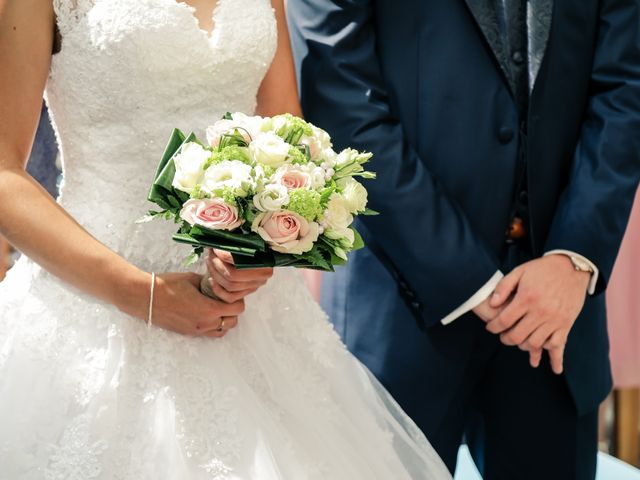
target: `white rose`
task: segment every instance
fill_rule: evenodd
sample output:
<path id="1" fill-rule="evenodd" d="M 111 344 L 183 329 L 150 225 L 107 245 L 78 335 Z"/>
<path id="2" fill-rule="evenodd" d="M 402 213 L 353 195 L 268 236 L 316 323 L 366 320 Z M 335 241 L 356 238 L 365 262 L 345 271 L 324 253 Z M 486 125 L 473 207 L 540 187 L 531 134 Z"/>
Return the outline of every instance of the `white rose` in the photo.
<path id="1" fill-rule="evenodd" d="M 203 181 L 204 171 L 204 166 L 211 156 L 211 152 L 205 149 L 197 143 L 191 142 L 184 145 L 179 153 L 173 159 L 176 171 L 172 184 L 174 188 L 185 192 L 191 194 L 196 186 Z"/>
<path id="2" fill-rule="evenodd" d="M 250 152 L 255 161 L 264 165 L 276 168 L 285 164 L 289 151 L 290 146 L 279 136 L 272 132 L 264 132 L 257 136 L 249 147 Z"/>
<path id="3" fill-rule="evenodd" d="M 324 228 L 324 234 L 329 238 L 341 241 L 345 247 L 350 247 L 354 244 L 355 236 L 353 230 L 349 228 L 353 221 L 353 217 L 349 210 L 347 203 L 341 195 L 334 193 L 331 197 L 321 220 L 321 224 Z"/>
<path id="4" fill-rule="evenodd" d="M 335 167 L 338 154 L 330 147 L 322 151 L 321 158 L 323 164 L 325 164 L 327 168 L 331 168 Z"/>
<path id="5" fill-rule="evenodd" d="M 316 190 L 322 188 L 326 185 L 326 173 L 324 169 L 319 167 L 312 163 L 310 163 L 304 166 L 310 177 L 310 184 L 311 188 Z"/>
<path id="6" fill-rule="evenodd" d="M 231 133 L 232 131 L 233 122 L 231 120 L 224 119 L 217 121 L 214 125 L 210 126 L 206 130 L 206 134 L 207 142 L 212 148 L 217 148 L 220 142 L 221 137 L 225 134 Z"/>
<path id="7" fill-rule="evenodd" d="M 245 140 L 248 143 L 258 136 L 262 128 L 263 121 L 262 117 L 257 116 L 251 117 L 241 113 L 233 113 L 231 119 L 223 119 L 218 121 L 213 125 L 207 128 L 206 132 L 207 140 L 210 146 L 215 148 L 219 145 L 221 137 L 226 134 L 233 134 L 236 130 Z"/>
<path id="8" fill-rule="evenodd" d="M 315 137 L 303 136 L 300 140 L 300 144 L 308 146 L 309 150 L 310 157 L 312 161 L 317 161 L 321 157 L 323 149 L 319 140 Z"/>
<path id="9" fill-rule="evenodd" d="M 345 203 L 350 212 L 354 214 L 364 211 L 366 208 L 368 200 L 368 192 L 364 186 L 353 178 L 349 178 L 349 179 L 344 187 L 343 194 Z"/>
<path id="10" fill-rule="evenodd" d="M 322 150 L 324 150 L 332 147 L 331 136 L 324 130 L 315 126 L 316 125 L 311 125 L 313 133 L 313 137 L 318 141 Z"/>
<path id="11" fill-rule="evenodd" d="M 249 134 L 252 140 L 256 138 L 261 133 L 264 122 L 264 118 L 260 116 L 249 116 L 243 113 L 237 112 L 232 114 L 232 123 L 236 126 L 242 129 Z"/>
<path id="12" fill-rule="evenodd" d="M 304 136 L 300 139 L 300 143 L 308 146 L 311 158 L 314 162 L 322 159 L 323 153 L 326 150 L 331 150 L 332 146 L 331 139 L 327 132 L 315 126 L 310 124 L 312 131 L 312 136 Z"/>
<path id="13" fill-rule="evenodd" d="M 227 160 L 211 166 L 205 172 L 202 186 L 202 190 L 210 194 L 214 193 L 217 190 L 228 188 L 232 189 L 234 195 L 241 197 L 246 197 L 253 186 L 251 166 L 237 160 Z"/>
<path id="14" fill-rule="evenodd" d="M 263 123 L 263 131 L 267 131 L 267 130 L 275 132 L 282 128 L 286 126 L 288 122 L 286 115 L 276 115 L 278 116 L 271 117 Z"/>
<path id="15" fill-rule="evenodd" d="M 257 209 L 262 212 L 281 210 L 283 206 L 288 204 L 290 200 L 288 193 L 288 189 L 285 186 L 277 184 L 265 185 L 265 189 L 253 196 L 253 203 Z"/>

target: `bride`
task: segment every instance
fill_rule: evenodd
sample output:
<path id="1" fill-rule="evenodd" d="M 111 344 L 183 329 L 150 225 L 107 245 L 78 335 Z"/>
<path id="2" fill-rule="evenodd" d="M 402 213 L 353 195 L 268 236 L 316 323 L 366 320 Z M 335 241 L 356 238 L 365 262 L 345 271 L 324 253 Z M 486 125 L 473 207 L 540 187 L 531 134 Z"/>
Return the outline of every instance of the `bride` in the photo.
<path id="1" fill-rule="evenodd" d="M 161 222 L 137 226 L 134 222 L 148 207 L 144 198 L 171 128 L 187 129 L 212 123 L 228 110 L 269 115 L 299 111 L 282 0 L 191 0 L 53 0 L 52 4 L 33 0 L 0 0 L 0 232 L 25 254 L 0 285 L 0 477 L 8 479 L 256 479 L 447 479 L 450 475 L 424 437 L 373 377 L 348 353 L 305 288 L 299 272 L 286 269 L 237 272 L 223 253 L 213 253 L 207 262 L 218 297 L 226 302 L 212 300 L 199 293 L 200 276 L 181 267 L 186 250 L 170 240 L 173 227 Z M 64 183 L 57 203 L 24 172 L 44 90 L 63 157 Z M 159 272 L 154 286 L 151 272 Z"/>

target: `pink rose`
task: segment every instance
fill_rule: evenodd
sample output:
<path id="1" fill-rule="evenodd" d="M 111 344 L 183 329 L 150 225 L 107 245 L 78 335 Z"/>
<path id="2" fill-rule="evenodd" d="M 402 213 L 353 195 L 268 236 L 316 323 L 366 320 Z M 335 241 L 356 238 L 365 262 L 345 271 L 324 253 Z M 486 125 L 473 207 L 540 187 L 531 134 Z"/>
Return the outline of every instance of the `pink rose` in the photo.
<path id="1" fill-rule="evenodd" d="M 179 216 L 191 225 L 199 225 L 214 230 L 233 230 L 239 227 L 245 221 L 239 217 L 238 210 L 235 206 L 227 204 L 223 200 L 214 198 L 215 199 L 191 199 L 185 202 Z"/>
<path id="2" fill-rule="evenodd" d="M 276 174 L 275 179 L 276 183 L 280 184 L 290 190 L 302 188 L 309 188 L 311 181 L 310 177 L 307 173 L 297 170 L 287 170 Z"/>
<path id="3" fill-rule="evenodd" d="M 289 254 L 301 254 L 307 252 L 312 249 L 319 236 L 319 225 L 315 222 L 310 222 L 301 216 L 294 212 L 283 210 L 282 211 L 261 213 L 255 219 L 252 225 L 252 230 L 260 235 L 271 247 L 274 251 Z"/>
<path id="4" fill-rule="evenodd" d="M 272 183 L 283 186 L 289 190 L 303 188 L 307 189 L 312 187 L 312 179 L 310 174 L 298 166 L 292 165 L 285 165 L 279 168 L 278 168 L 272 178 Z"/>

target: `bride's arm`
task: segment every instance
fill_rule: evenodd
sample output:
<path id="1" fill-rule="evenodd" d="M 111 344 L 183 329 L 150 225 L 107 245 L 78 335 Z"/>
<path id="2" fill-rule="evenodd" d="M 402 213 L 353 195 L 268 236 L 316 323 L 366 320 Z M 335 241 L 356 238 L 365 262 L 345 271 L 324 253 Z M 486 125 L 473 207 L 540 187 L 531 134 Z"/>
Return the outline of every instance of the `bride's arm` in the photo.
<path id="1" fill-rule="evenodd" d="M 89 294 L 115 305 L 123 311 L 142 319 L 146 318 L 149 299 L 151 276 L 126 261 L 94 238 L 72 219 L 24 169 L 30 152 L 40 112 L 43 92 L 49 72 L 53 40 L 54 18 L 51 3 L 34 0 L 0 0 L 0 137 L 0 233 L 20 250 L 53 274 Z M 157 281 L 154 315 L 154 324 L 180 333 L 219 336 L 214 330 L 218 327 L 222 316 L 236 317 L 243 309 L 242 301 L 230 305 L 208 299 L 198 292 L 199 278 L 196 274 L 169 274 L 160 276 Z"/>
<path id="2" fill-rule="evenodd" d="M 271 116 L 283 113 L 290 113 L 297 116 L 303 116 L 299 100 L 292 52 L 286 18 L 284 0 L 272 0 L 277 23 L 278 42 L 275 56 L 258 92 L 257 101 L 257 114 L 264 116 Z"/>

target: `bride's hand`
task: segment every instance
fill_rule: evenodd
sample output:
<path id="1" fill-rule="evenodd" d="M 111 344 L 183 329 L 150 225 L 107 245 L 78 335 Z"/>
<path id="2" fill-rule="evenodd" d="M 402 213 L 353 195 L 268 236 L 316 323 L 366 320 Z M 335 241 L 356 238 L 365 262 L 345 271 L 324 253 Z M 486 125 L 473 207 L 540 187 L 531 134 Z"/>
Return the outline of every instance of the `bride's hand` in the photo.
<path id="1" fill-rule="evenodd" d="M 210 280 L 213 291 L 218 298 L 228 303 L 232 303 L 242 299 L 248 295 L 253 293 L 266 284 L 273 274 L 273 268 L 265 268 L 246 270 L 239 270 L 235 268 L 232 255 L 225 251 L 210 249 L 207 256 L 206 262 L 210 276 Z"/>
<path id="2" fill-rule="evenodd" d="M 237 325 L 237 318 L 244 310 L 244 300 L 239 300 L 231 303 L 227 303 L 211 299 L 202 294 L 199 289 L 201 276 L 194 273 L 169 273 L 156 276 L 156 282 L 154 290 L 152 325 L 185 335 L 221 338 L 229 330 Z M 121 310 L 145 320 L 147 319 L 150 288 L 150 275 L 146 282 L 146 294 L 140 291 L 135 302 L 136 306 L 132 308 L 125 304 L 121 306 Z M 145 298 L 146 302 L 140 302 L 139 298 Z"/>

